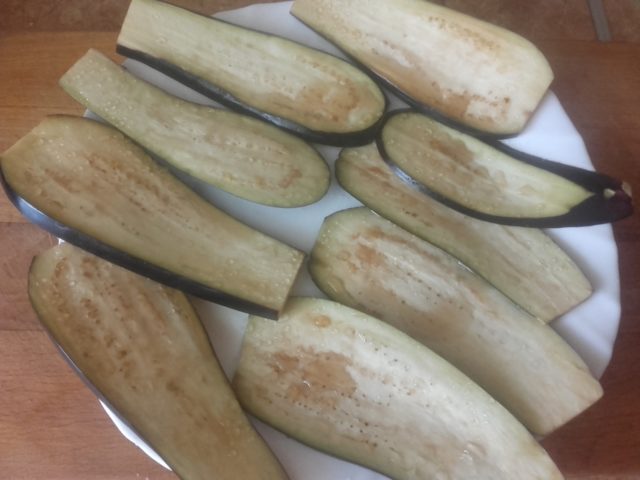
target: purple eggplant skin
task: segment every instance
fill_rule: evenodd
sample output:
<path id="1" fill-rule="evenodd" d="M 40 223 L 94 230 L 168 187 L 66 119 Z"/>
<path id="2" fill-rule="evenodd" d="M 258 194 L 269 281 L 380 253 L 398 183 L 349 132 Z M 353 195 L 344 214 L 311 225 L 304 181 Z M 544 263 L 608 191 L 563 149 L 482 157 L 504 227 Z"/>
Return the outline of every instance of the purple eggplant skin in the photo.
<path id="1" fill-rule="evenodd" d="M 80 232 L 63 224 L 48 216 L 16 193 L 10 186 L 0 167 L 0 182 L 8 198 L 26 219 L 55 236 L 112 263 L 151 279 L 168 286 L 205 300 L 254 315 L 259 315 L 276 320 L 279 312 L 233 296 L 190 279 L 154 265 L 112 247 L 95 238 Z"/>
<path id="2" fill-rule="evenodd" d="M 486 214 L 464 206 L 434 191 L 405 172 L 391 159 L 386 150 L 380 132 L 376 139 L 376 144 L 382 157 L 392 170 L 405 184 L 455 210 L 471 217 L 493 223 L 513 226 L 537 228 L 555 228 L 588 226 L 614 222 L 633 215 L 632 198 L 625 183 L 607 175 L 545 159 L 519 151 L 496 140 L 480 140 L 493 148 L 529 165 L 548 171 L 579 185 L 594 195 L 574 207 L 564 215 L 537 218 L 525 217 L 509 217 Z M 409 108 L 390 111 L 385 115 L 383 124 L 395 115 L 411 112 L 423 113 L 421 111 Z"/>
<path id="3" fill-rule="evenodd" d="M 227 91 L 171 63 L 146 53 L 117 44 L 116 53 L 140 62 L 162 73 L 207 97 L 234 111 L 254 117 L 274 125 L 309 142 L 340 147 L 351 147 L 362 146 L 372 142 L 376 137 L 383 123 L 384 115 L 376 122 L 364 130 L 346 133 L 328 132 L 313 130 L 298 123 L 287 119 L 255 108 L 243 102 Z M 361 64 L 345 54 L 353 65 L 368 75 L 380 90 L 384 98 L 384 106 L 383 111 L 387 111 L 389 101 L 384 91 L 381 87 L 382 83 L 379 78 Z M 219 19 L 213 19 L 193 10 L 184 9 L 209 19 L 232 25 L 232 23 Z M 271 36 L 275 35 L 246 27 L 238 27 Z M 339 58 L 326 52 L 322 51 L 323 54 Z M 310 47 L 306 47 L 311 49 L 321 51 Z"/>
<path id="4" fill-rule="evenodd" d="M 321 33 L 300 19 L 296 17 L 298 21 L 327 41 L 331 43 L 337 49 L 355 66 L 372 78 L 377 84 L 383 88 L 383 92 L 387 90 L 411 107 L 409 110 L 417 111 L 439 122 L 464 133 L 468 134 L 477 138 L 491 141 L 516 137 L 520 133 L 500 134 L 491 133 L 471 127 L 456 121 L 435 109 L 427 105 L 421 103 L 406 94 L 391 82 L 371 69 L 338 46 Z M 385 122 L 385 118 L 383 116 L 378 127 L 378 131 Z M 352 146 L 361 146 L 362 144 Z M 352 145 L 343 145 L 347 147 Z"/>

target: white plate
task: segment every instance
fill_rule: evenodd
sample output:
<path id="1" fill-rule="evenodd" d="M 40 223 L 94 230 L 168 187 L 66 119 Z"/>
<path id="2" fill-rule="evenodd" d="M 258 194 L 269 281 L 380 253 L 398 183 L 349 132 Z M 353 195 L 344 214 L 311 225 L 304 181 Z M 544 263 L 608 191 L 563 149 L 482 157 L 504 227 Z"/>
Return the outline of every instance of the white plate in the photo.
<path id="1" fill-rule="evenodd" d="M 599 378 L 609 362 L 618 327 L 620 312 L 617 251 L 610 225 L 590 227 L 558 229 L 548 232 L 575 260 L 594 286 L 594 293 L 587 301 L 551 324 L 584 359 L 593 373 Z M 318 203 L 302 208 L 282 209 L 257 205 L 189 179 L 184 180 L 216 205 L 248 224 L 309 253 L 324 217 L 336 211 L 361 204 L 342 190 L 334 179 L 328 194 Z M 583 142 L 554 94 L 549 93 L 524 132 L 506 143 L 521 150 L 553 160 L 593 169 Z M 253 422 L 278 457 L 293 480 L 380 480 L 386 477 L 308 448 L 259 422 Z M 259 4 L 223 13 L 219 17 L 234 23 L 277 34 L 338 55 L 337 50 L 289 14 L 291 1 L 272 4 Z M 242 336 L 247 320 L 246 314 L 196 299 L 194 303 L 204 323 L 226 374 L 231 377 L 237 364 Z M 199 103 L 215 105 L 212 101 L 139 62 L 127 60 L 124 65 L 134 74 L 176 95 Z M 158 462 L 166 466 L 156 454 L 112 414 L 108 413 L 122 433 Z M 305 269 L 294 289 L 296 295 L 324 296 L 314 285 Z M 321 146 L 320 150 L 332 168 L 338 152 L 337 148 Z M 389 95 L 391 108 L 403 106 L 402 102 Z"/>

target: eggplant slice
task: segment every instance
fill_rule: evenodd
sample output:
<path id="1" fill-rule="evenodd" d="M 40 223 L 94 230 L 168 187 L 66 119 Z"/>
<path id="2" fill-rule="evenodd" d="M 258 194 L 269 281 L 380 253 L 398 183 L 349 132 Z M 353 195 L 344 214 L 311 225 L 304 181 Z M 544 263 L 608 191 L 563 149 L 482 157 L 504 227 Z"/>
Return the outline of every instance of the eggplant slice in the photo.
<path id="1" fill-rule="evenodd" d="M 277 460 L 246 418 L 216 358 L 204 328 L 185 295 L 114 265 L 68 244 L 60 244 L 34 258 L 29 274 L 29 297 L 38 317 L 63 355 L 91 388 L 167 462 L 175 473 L 185 480 L 236 479 L 270 480 L 287 478 Z"/>
<path id="2" fill-rule="evenodd" d="M 9 196 L 24 215 L 50 232 L 93 253 L 139 273 L 208 300 L 245 311 L 275 317 L 286 301 L 303 260 L 303 253 L 243 224 L 211 205 L 154 162 L 144 151 L 113 128 L 92 120 L 69 116 L 53 116 L 47 118 L 0 157 L 5 187 Z"/>
<path id="3" fill-rule="evenodd" d="M 602 389 L 583 361 L 555 331 L 527 313 L 449 254 L 409 233 L 365 208 L 357 208 L 336 213 L 325 219 L 310 257 L 309 267 L 313 280 L 331 299 L 360 310 L 387 322 L 433 350 L 476 382 L 504 406 L 535 435 L 547 435 L 587 409 L 601 397 Z"/>
<path id="4" fill-rule="evenodd" d="M 631 215 L 633 211 L 630 188 L 627 184 L 598 173 L 528 155 L 495 142 L 490 144 L 446 126 L 418 112 L 407 110 L 398 110 L 388 114 L 377 141 L 381 155 L 397 176 L 410 186 L 434 198 L 452 209 L 481 220 L 507 225 L 543 228 L 582 226 L 613 222 Z"/>
<path id="5" fill-rule="evenodd" d="M 514 135 L 521 131 L 544 95 L 553 78 L 549 64 L 539 50 L 527 40 L 507 30 L 424 0 L 295 0 L 291 13 L 341 49 L 378 78 L 389 88 L 409 103 L 441 119 L 445 119 L 474 133 L 504 137 Z"/>
<path id="6" fill-rule="evenodd" d="M 386 100 L 380 88 L 371 78 L 352 65 L 341 59 L 283 38 L 248 29 L 210 18 L 155 0 L 132 0 L 118 39 L 117 52 L 147 64 L 199 92 L 231 108 L 257 117 L 313 142 L 341 145 L 357 145 L 370 142 L 377 131 L 386 106 Z"/>
<path id="7" fill-rule="evenodd" d="M 593 290 L 588 280 L 580 269 L 564 251 L 547 235 L 539 229 L 498 225 L 473 218 L 455 211 L 408 186 L 398 178 L 383 160 L 374 144 L 362 147 L 343 149 L 335 165 L 337 179 L 344 189 L 374 211 L 408 231 L 446 251 L 482 277 L 531 314 L 546 323 L 567 312 L 590 296 Z"/>
<path id="8" fill-rule="evenodd" d="M 433 352 L 396 329 L 372 317 L 334 302 L 318 299 L 292 298 L 277 323 L 251 316 L 245 335 L 239 365 L 233 380 L 233 386 L 240 402 L 249 412 L 287 434 L 315 448 L 374 469 L 396 480 L 433 479 L 489 479 L 550 480 L 563 478 L 544 450 L 516 419 L 477 385 Z"/>
<path id="9" fill-rule="evenodd" d="M 178 169 L 237 196 L 259 203 L 281 207 L 297 207 L 316 202 L 326 193 L 330 182 L 329 168 L 317 151 L 300 139 L 262 121 L 235 113 L 192 103 L 173 96 L 135 77 L 95 50 L 90 50 L 60 79 L 60 85 L 76 100 L 124 133 L 146 149 Z"/>

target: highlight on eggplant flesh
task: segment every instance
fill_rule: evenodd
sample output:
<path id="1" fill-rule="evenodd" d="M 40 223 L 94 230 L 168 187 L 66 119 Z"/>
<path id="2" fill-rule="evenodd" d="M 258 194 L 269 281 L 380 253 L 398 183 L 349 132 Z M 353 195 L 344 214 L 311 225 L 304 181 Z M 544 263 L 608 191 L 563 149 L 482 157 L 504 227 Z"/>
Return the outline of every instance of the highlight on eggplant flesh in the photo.
<path id="1" fill-rule="evenodd" d="M 274 319 L 284 305 L 303 261 L 303 253 L 242 223 L 213 206 L 156 163 L 138 146 L 112 127 L 84 118 L 68 116 L 52 116 L 45 119 L 0 157 L 5 190 L 18 209 L 30 220 L 56 235 L 93 253 L 134 271 L 213 302 L 249 312 L 261 312 Z"/>
<path id="2" fill-rule="evenodd" d="M 244 337 L 238 366 L 232 384 L 241 404 L 256 417 L 309 446 L 365 466 L 397 480 L 437 479 L 464 480 L 475 479 L 508 480 L 561 480 L 562 475 L 544 450 L 528 431 L 499 403 L 457 369 L 429 349 L 393 327 L 375 318 L 337 303 L 322 299 L 291 298 L 277 323 L 251 316 Z"/>
<path id="3" fill-rule="evenodd" d="M 472 217 L 499 224 L 528 227 L 549 228 L 595 225 L 619 220 L 633 214 L 630 185 L 606 175 L 529 155 L 496 142 L 488 143 L 444 125 L 419 112 L 408 110 L 397 110 L 388 113 L 377 139 L 377 145 L 384 160 L 405 183 L 451 208 Z"/>
<path id="4" fill-rule="evenodd" d="M 254 116 L 278 126 L 309 141 L 341 146 L 366 144 L 373 139 L 379 127 L 387 102 L 384 94 L 376 82 L 358 68 L 337 57 L 286 39 L 211 18 L 157 0 L 132 0 L 117 41 L 117 52 L 142 62 L 228 107 Z"/>
<path id="5" fill-rule="evenodd" d="M 545 94 L 553 78 L 553 73 L 545 57 L 535 45 L 513 32 L 434 3 L 422 0 L 295 0 L 291 9 L 292 14 L 328 40 L 334 43 L 363 68 L 379 79 L 384 85 L 408 103 L 447 123 L 475 134 L 502 138 L 518 134 L 523 129 Z"/>

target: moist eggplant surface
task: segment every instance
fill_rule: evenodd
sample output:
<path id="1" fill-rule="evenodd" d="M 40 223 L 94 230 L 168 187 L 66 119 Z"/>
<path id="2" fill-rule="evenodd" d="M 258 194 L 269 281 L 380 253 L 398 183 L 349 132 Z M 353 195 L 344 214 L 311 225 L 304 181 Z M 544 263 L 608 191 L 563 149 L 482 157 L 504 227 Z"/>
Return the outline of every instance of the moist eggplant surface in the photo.
<path id="1" fill-rule="evenodd" d="M 332 299 L 380 318 L 424 344 L 465 373 L 503 405 L 531 431 L 538 435 L 547 435 L 595 403 L 602 396 L 602 389 L 581 359 L 556 332 L 519 308 L 506 297 L 447 253 L 409 233 L 364 207 L 335 213 L 325 220 L 310 257 L 309 268 L 315 283 Z"/>
<path id="2" fill-rule="evenodd" d="M 185 295 L 98 258 L 66 243 L 52 248 L 34 258 L 29 274 L 29 296 L 39 318 L 65 356 L 89 384 L 172 468 L 183 480 L 236 479 L 270 480 L 287 478 L 275 457 L 251 426 L 235 397 L 210 345 L 207 334 Z"/>
<path id="3" fill-rule="evenodd" d="M 245 334 L 239 365 L 232 384 L 243 407 L 264 421 L 311 446 L 376 470 L 397 480 L 420 480 L 433 478 L 462 479 L 534 479 L 541 480 L 562 479 L 561 475 L 546 453 L 521 424 L 483 390 L 436 354 L 396 329 L 368 315 L 328 300 L 292 298 L 277 323 L 252 316 Z"/>
<path id="4" fill-rule="evenodd" d="M 341 145 L 363 144 L 371 140 L 377 129 L 386 106 L 386 100 L 381 90 L 373 80 L 360 70 L 341 59 L 282 38 L 222 22 L 156 0 L 132 0 L 118 39 L 118 52 L 146 63 L 202 93 L 228 106 L 257 116 L 312 141 Z"/>
<path id="5" fill-rule="evenodd" d="M 61 78 L 60 85 L 75 99 L 113 125 L 148 150 L 180 170 L 240 197 L 263 204 L 282 207 L 297 207 L 316 202 L 326 193 L 330 182 L 330 173 L 327 165 L 317 151 L 300 139 L 262 121 L 232 112 L 192 103 L 173 96 L 135 77 L 95 50 L 90 50 Z"/>
<path id="6" fill-rule="evenodd" d="M 209 299 L 237 308 L 274 315 L 282 308 L 303 260 L 302 253 L 237 221 L 201 198 L 145 154 L 143 150 L 113 128 L 92 120 L 67 116 L 55 116 L 47 118 L 1 156 L 1 166 L 6 183 L 14 194 L 47 216 L 41 225 L 70 241 L 77 241 L 79 232 L 82 247 L 139 272 Z M 29 215 L 33 211 L 22 209 Z"/>
<path id="7" fill-rule="evenodd" d="M 386 85 L 412 104 L 480 133 L 507 136 L 520 132 L 541 100 L 553 78 L 553 74 L 547 61 L 537 48 L 525 39 L 504 29 L 436 4 L 422 0 L 295 0 L 291 13 L 332 42 L 381 79 Z"/>
<path id="8" fill-rule="evenodd" d="M 408 231 L 448 252 L 488 281 L 527 311 L 546 323 L 563 314 L 590 296 L 592 288 L 588 280 L 580 269 L 564 251 L 547 235 L 539 229 L 500 225 L 472 218 L 449 208 L 430 197 L 421 193 L 402 182 L 382 159 L 374 144 L 362 147 L 343 149 L 336 163 L 336 175 L 342 187 L 370 208 Z"/>

